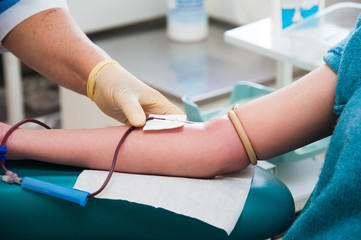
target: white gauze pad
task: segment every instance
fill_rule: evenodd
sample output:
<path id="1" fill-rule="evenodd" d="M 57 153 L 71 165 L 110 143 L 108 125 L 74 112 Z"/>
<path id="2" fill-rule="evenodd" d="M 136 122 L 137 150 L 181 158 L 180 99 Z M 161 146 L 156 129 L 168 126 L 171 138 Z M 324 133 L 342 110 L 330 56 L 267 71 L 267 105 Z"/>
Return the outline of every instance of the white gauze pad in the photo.
<path id="1" fill-rule="evenodd" d="M 186 119 L 186 115 L 158 115 L 150 114 L 149 117 L 161 118 L 166 120 L 153 119 L 147 121 L 143 128 L 143 130 L 156 130 L 171 129 L 181 127 L 185 124 Z"/>

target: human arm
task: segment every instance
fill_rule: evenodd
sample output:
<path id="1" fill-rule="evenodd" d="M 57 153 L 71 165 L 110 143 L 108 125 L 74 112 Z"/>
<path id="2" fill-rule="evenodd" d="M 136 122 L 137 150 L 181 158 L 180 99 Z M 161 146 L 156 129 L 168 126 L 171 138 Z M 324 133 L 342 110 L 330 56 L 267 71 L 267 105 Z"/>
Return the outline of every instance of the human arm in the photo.
<path id="1" fill-rule="evenodd" d="M 139 128 L 133 131 L 123 144 L 118 155 L 116 171 L 138 173 L 195 177 L 210 177 L 244 168 L 250 163 L 246 158 L 242 159 L 243 149 L 230 121 L 226 118 L 221 118 L 207 123 L 201 123 L 187 124 L 181 128 L 158 131 L 144 131 Z M 6 144 L 9 150 L 8 159 L 32 159 L 61 164 L 77 166 L 88 168 L 109 170 L 116 146 L 128 127 L 124 126 L 96 129 L 70 130 L 58 129 L 44 130 L 18 129 L 11 134 Z M 0 130 L 3 134 L 11 127 L 0 123 Z"/>
<path id="2" fill-rule="evenodd" d="M 244 148 L 229 118 L 223 117 L 204 123 L 187 124 L 183 127 L 177 129 L 148 132 L 138 129 L 129 136 L 122 147 L 118 157 L 116 171 L 194 177 L 211 177 L 220 174 L 239 170 L 249 165 L 249 161 Z M 240 106 L 236 112 L 241 120 L 256 153 L 258 159 L 267 159 L 292 150 L 331 134 L 337 119 L 333 113 L 333 106 L 337 76 L 326 64 L 290 85 L 271 94 Z M 126 126 L 109 128 L 81 130 L 35 130 L 19 129 L 8 139 L 9 158 L 28 158 L 57 163 L 100 169 L 109 169 L 115 148 L 119 140 L 126 130 Z M 0 127 L 0 133 L 3 134 L 10 127 L 2 123 Z"/>
<path id="3" fill-rule="evenodd" d="M 30 17 L 23 21 L 10 31 L 3 40 L 2 44 L 26 64 L 41 74 L 67 88 L 84 95 L 87 95 L 87 83 L 89 74 L 94 67 L 100 62 L 105 59 L 109 59 L 111 57 L 89 40 L 76 23 L 68 11 L 64 9 L 56 8 L 40 12 Z M 172 104 L 162 95 L 142 82 L 119 65 L 113 64 L 112 66 L 108 66 L 101 70 L 96 80 L 97 84 L 95 90 L 96 97 L 95 101 L 102 111 L 114 118 L 125 123 L 128 119 L 132 125 L 139 126 L 144 124 L 146 114 L 180 114 L 181 112 L 177 107 Z"/>
<path id="4" fill-rule="evenodd" d="M 333 107 L 335 100 L 337 78 L 337 74 L 327 65 L 323 65 L 300 79 L 285 87 L 261 98 L 243 105 L 235 112 L 241 120 L 256 153 L 258 159 L 268 159 L 298 148 L 332 134 L 337 118 L 333 112 Z"/>

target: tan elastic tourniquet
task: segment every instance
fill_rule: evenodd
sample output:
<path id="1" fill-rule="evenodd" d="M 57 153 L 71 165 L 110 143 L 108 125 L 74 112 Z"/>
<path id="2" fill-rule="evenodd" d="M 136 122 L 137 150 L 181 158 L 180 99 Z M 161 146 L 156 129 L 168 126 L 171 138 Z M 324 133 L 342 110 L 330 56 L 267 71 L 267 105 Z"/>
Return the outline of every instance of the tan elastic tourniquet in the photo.
<path id="1" fill-rule="evenodd" d="M 96 76 L 99 71 L 105 66 L 109 64 L 119 64 L 118 62 L 112 59 L 105 59 L 96 65 L 91 71 L 88 78 L 87 85 L 87 94 L 89 98 L 93 101 L 94 101 L 94 92 L 96 81 Z"/>
<path id="2" fill-rule="evenodd" d="M 236 105 L 228 112 L 228 116 L 236 130 L 245 148 L 247 154 L 252 165 L 257 165 L 257 158 L 250 141 L 243 127 L 241 122 L 237 116 L 235 112 L 235 109 L 237 109 L 238 105 Z"/>

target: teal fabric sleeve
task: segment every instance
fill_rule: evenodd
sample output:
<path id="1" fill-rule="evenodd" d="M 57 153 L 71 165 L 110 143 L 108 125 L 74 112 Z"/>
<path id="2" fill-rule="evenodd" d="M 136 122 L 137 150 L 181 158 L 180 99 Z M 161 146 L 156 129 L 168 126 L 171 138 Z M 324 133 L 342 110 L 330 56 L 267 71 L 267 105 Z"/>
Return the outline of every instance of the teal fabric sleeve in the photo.
<path id="1" fill-rule="evenodd" d="M 304 210 L 283 239 L 285 240 L 294 239 L 358 239 L 361 235 L 361 206 L 360 202 L 361 196 L 361 92 L 361 38 L 360 19 L 355 28 L 346 39 L 341 42 L 329 51 L 324 58 L 326 63 L 338 74 L 338 80 L 336 90 L 336 98 L 334 108 L 334 112 L 340 116 L 332 136 L 328 152 L 326 156 L 324 165 L 317 184 L 308 202 L 308 206 Z"/>
<path id="2" fill-rule="evenodd" d="M 360 87 L 361 81 L 361 17 L 358 21 L 354 30 L 350 33 L 348 37 L 342 41 L 336 46 L 330 49 L 324 57 L 324 61 L 338 74 L 338 78 L 336 92 L 336 98 L 334 108 L 334 113 L 339 116 L 346 104 L 349 100 L 355 91 Z"/>
<path id="3" fill-rule="evenodd" d="M 295 222 L 283 240 L 295 239 L 311 239 L 315 240 L 334 239 L 358 239 L 361 235 L 361 206 L 360 202 L 361 196 L 361 153 L 360 149 L 361 143 L 361 88 L 358 88 L 345 106 L 336 126 L 319 180 L 308 203 L 308 207 L 303 212 Z"/>

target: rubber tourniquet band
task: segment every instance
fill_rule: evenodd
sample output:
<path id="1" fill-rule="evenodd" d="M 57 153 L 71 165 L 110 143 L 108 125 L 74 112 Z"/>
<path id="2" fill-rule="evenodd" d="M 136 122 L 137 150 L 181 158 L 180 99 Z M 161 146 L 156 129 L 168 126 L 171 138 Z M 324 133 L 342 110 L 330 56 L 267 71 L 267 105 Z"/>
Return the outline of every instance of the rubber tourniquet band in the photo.
<path id="1" fill-rule="evenodd" d="M 257 158 L 252 146 L 239 118 L 237 116 L 235 112 L 235 111 L 238 107 L 238 105 L 236 105 L 228 112 L 228 116 L 237 132 L 245 148 L 247 154 L 252 165 L 257 165 Z"/>

